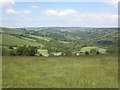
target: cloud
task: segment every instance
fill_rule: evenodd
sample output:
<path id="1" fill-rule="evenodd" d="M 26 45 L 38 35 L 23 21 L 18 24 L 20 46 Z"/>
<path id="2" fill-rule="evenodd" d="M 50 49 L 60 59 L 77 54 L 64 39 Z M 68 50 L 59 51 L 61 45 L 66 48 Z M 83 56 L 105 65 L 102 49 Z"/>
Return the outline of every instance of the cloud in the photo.
<path id="1" fill-rule="evenodd" d="M 61 16 L 73 15 L 77 14 L 77 11 L 73 10 L 64 10 L 57 13 Z"/>
<path id="2" fill-rule="evenodd" d="M 65 18 L 67 19 L 63 18 L 65 19 L 60 21 L 61 23 L 61 21 L 64 22 L 60 24 L 67 23 L 64 25 L 68 24 L 68 26 L 76 26 L 74 25 L 79 26 L 99 26 L 97 27 L 104 26 L 117 26 L 118 22 L 118 16 L 117 14 L 107 13 L 82 13 L 75 10 L 68 9 L 66 10 L 60 10 L 60 11 L 52 9 L 48 9 L 48 10 L 43 11 L 45 12 L 41 12 L 46 15 L 57 16 L 66 16 L 70 15 L 70 17 Z M 58 20 L 57 22 L 59 22 Z"/>
<path id="3" fill-rule="evenodd" d="M 32 12 L 28 10 L 25 10 L 20 13 L 26 14 L 30 14 Z"/>
<path id="4" fill-rule="evenodd" d="M 101 20 L 105 19 L 109 19 L 113 21 L 113 20 L 117 20 L 118 19 L 118 15 L 116 14 L 102 13 L 81 13 L 75 16 L 77 16 L 83 18 L 88 18 L 95 19 L 99 20 L 98 19 L 100 20 L 103 19 Z"/>
<path id="5" fill-rule="evenodd" d="M 79 14 L 69 20 L 69 22 L 76 22 L 76 23 L 81 25 L 84 26 L 99 26 L 97 27 L 102 26 L 117 26 L 118 20 L 118 15 L 117 14 L 103 13 L 79 13 Z"/>
<path id="6" fill-rule="evenodd" d="M 59 16 L 63 16 L 74 15 L 78 13 L 77 11 L 69 9 L 65 10 L 57 11 L 58 10 L 49 9 L 41 12 L 46 15 L 48 15 Z"/>
<path id="7" fill-rule="evenodd" d="M 46 15 L 56 15 L 54 16 L 58 15 L 58 12 L 55 10 L 50 9 L 42 12 L 42 13 Z"/>
<path id="8" fill-rule="evenodd" d="M 39 6 L 33 5 L 30 7 L 35 8 L 39 8 Z"/>
<path id="9" fill-rule="evenodd" d="M 16 11 L 12 9 L 8 9 L 7 8 L 6 13 L 11 14 L 17 14 L 17 11 Z"/>
<path id="10" fill-rule="evenodd" d="M 113 0 L 106 2 L 106 4 L 111 5 L 117 7 L 118 7 L 118 3 L 120 0 Z"/>
<path id="11" fill-rule="evenodd" d="M 6 21 L 8 19 L 6 18 L 1 18 L 0 16 L 0 21 L 3 22 L 1 21 Z"/>
<path id="12" fill-rule="evenodd" d="M 4 8 L 12 6 L 14 3 L 15 5 L 15 0 L 0 0 L 0 8 Z"/>
<path id="13" fill-rule="evenodd" d="M 30 14 L 32 12 L 30 10 L 26 10 L 20 11 L 11 9 L 7 9 L 6 12 L 8 14 L 16 14 L 21 15 L 26 14 Z"/>

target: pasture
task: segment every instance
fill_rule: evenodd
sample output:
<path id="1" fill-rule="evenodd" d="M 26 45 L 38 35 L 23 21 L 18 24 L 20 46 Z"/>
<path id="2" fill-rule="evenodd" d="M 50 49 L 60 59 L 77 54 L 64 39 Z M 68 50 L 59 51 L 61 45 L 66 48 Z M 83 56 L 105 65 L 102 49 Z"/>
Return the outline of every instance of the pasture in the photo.
<path id="1" fill-rule="evenodd" d="M 40 45 L 43 46 L 43 45 L 38 43 L 32 42 L 28 40 L 20 39 L 11 35 L 3 34 L 2 35 L 2 39 L 3 43 L 1 44 L 6 45 L 19 45 L 17 46 L 26 45 L 31 45 L 36 46 Z M 1 35 L 0 34 L 0 36 L 1 36 Z"/>
<path id="2" fill-rule="evenodd" d="M 47 55 L 48 54 L 48 50 L 46 49 L 38 49 L 38 55 L 41 54 L 46 54 Z"/>
<path id="3" fill-rule="evenodd" d="M 95 49 L 97 49 L 100 53 L 105 54 L 106 53 L 106 49 L 93 46 L 89 47 L 85 47 L 81 48 L 81 50 L 79 51 L 83 52 L 87 51 L 90 52 L 90 50 Z"/>
<path id="4" fill-rule="evenodd" d="M 49 41 L 53 39 L 49 37 L 44 37 L 32 35 L 29 36 L 34 37 L 42 40 Z"/>
<path id="5" fill-rule="evenodd" d="M 93 55 L 95 56 L 91 56 L 67 57 L 44 57 L 20 56 L 3 56 L 2 64 L 3 74 L 2 80 L 3 79 L 2 84 L 3 88 L 118 88 L 118 56 L 116 55 Z"/>
<path id="6" fill-rule="evenodd" d="M 21 35 L 19 34 L 24 34 L 24 31 L 23 31 L 19 29 L 15 29 L 11 28 L 13 29 L 8 28 L 0 28 L 1 29 L 2 29 L 2 32 L 9 34 L 16 34 Z"/>

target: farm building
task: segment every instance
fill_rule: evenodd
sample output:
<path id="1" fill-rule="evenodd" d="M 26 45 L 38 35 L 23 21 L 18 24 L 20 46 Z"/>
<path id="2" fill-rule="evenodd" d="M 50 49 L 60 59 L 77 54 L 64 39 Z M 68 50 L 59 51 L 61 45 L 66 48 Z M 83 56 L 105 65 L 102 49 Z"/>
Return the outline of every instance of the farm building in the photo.
<path id="1" fill-rule="evenodd" d="M 60 56 L 62 54 L 60 53 L 53 53 L 54 56 Z"/>
<path id="2" fill-rule="evenodd" d="M 47 57 L 50 55 L 48 54 L 42 54 L 42 56 Z"/>
<path id="3" fill-rule="evenodd" d="M 85 55 L 85 52 L 77 52 L 76 54 L 77 56 L 81 55 Z"/>

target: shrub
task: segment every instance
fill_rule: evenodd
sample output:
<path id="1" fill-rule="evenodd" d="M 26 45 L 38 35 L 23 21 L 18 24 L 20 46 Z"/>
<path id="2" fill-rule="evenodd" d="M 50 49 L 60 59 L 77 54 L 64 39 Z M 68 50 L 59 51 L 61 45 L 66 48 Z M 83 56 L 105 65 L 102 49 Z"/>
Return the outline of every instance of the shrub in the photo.
<path id="1" fill-rule="evenodd" d="M 68 50 L 64 50 L 62 53 L 62 56 L 72 56 L 73 55 L 72 51 Z"/>
<path id="2" fill-rule="evenodd" d="M 85 51 L 85 55 L 89 55 L 89 52 L 87 51 Z"/>
<path id="3" fill-rule="evenodd" d="M 90 49 L 90 54 L 93 55 L 100 54 L 100 52 L 96 49 L 92 49 L 91 51 Z"/>
<path id="4" fill-rule="evenodd" d="M 33 46 L 22 46 L 17 48 L 17 53 L 16 51 L 17 55 L 22 56 L 35 56 L 35 55 L 37 52 L 37 47 Z"/>
<path id="5" fill-rule="evenodd" d="M 9 55 L 8 49 L 4 47 L 2 47 L 2 55 L 4 56 Z"/>
<path id="6" fill-rule="evenodd" d="M 16 56 L 16 50 L 12 49 L 14 50 L 9 50 L 9 55 L 12 56 Z"/>

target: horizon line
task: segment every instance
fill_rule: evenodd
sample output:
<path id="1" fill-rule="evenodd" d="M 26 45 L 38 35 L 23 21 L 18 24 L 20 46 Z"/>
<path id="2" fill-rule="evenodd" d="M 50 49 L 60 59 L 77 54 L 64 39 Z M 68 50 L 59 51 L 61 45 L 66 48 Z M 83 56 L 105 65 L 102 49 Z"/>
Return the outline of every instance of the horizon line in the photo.
<path id="1" fill-rule="evenodd" d="M 113 26 L 109 27 L 110 26 L 106 27 L 108 26 L 104 27 L 96 27 L 94 26 L 95 27 L 91 26 L 92 27 L 85 26 L 87 27 L 83 26 L 85 27 L 75 26 L 40 26 L 28 27 L 10 27 L 4 26 L 0 26 L 0 28 L 120 28 L 120 27 Z"/>

